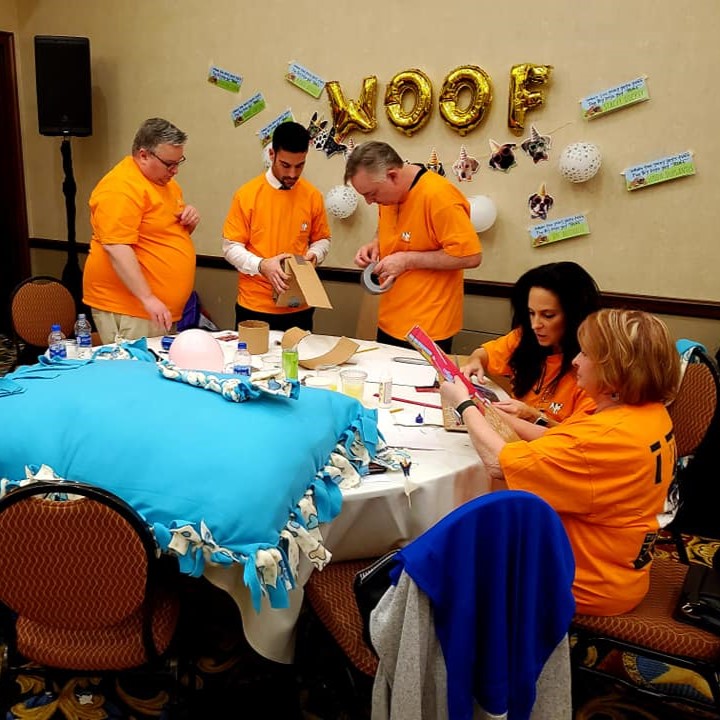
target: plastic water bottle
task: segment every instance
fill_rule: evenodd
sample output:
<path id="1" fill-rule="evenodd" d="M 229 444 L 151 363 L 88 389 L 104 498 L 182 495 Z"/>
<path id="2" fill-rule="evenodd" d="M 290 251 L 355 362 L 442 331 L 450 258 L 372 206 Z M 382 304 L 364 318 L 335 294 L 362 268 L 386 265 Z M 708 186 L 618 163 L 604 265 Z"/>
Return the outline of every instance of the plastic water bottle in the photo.
<path id="1" fill-rule="evenodd" d="M 84 313 L 80 313 L 74 327 L 74 331 L 77 342 L 77 357 L 80 359 L 87 359 L 91 357 L 92 353 L 92 337 L 91 339 L 92 328 Z"/>
<path id="2" fill-rule="evenodd" d="M 67 357 L 67 352 L 65 343 L 66 337 L 62 331 L 59 324 L 53 324 L 48 338 L 49 354 L 51 359 L 63 359 Z"/>
<path id="3" fill-rule="evenodd" d="M 251 355 L 247 348 L 247 343 L 243 341 L 239 341 L 233 362 L 233 374 L 250 379 L 251 371 L 251 366 L 252 360 Z"/>

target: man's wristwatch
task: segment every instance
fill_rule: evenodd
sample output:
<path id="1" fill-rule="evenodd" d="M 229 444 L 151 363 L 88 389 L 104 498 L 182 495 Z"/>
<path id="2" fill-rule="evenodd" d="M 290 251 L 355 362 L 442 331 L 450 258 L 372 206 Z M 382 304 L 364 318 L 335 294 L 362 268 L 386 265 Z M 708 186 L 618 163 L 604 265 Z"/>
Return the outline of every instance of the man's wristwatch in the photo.
<path id="1" fill-rule="evenodd" d="M 544 427 L 549 427 L 549 423 L 548 419 L 542 412 L 534 422 L 536 425 Z"/>
<path id="2" fill-rule="evenodd" d="M 458 420 L 461 424 L 463 420 L 463 415 L 464 411 L 471 407 L 477 407 L 476 403 L 471 399 L 467 399 L 458 404 L 458 405 L 454 410 L 456 416 Z"/>

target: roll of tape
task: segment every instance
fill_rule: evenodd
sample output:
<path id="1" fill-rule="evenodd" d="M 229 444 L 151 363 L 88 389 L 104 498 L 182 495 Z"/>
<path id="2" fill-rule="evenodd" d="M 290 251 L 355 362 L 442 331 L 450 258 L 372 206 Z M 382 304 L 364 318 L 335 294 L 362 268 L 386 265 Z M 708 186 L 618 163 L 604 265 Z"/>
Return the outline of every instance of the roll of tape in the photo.
<path id="1" fill-rule="evenodd" d="M 375 295 L 384 293 L 392 286 L 393 282 L 390 282 L 387 286 L 383 287 L 376 282 L 373 278 L 373 273 L 376 263 L 370 263 L 364 270 L 361 277 L 361 283 L 364 289 L 368 292 Z"/>

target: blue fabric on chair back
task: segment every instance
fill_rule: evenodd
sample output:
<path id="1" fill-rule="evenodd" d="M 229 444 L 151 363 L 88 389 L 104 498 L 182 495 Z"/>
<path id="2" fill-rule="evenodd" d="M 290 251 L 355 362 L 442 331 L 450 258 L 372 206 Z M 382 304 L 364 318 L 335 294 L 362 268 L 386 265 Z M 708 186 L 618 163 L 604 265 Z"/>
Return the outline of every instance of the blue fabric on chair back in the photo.
<path id="1" fill-rule="evenodd" d="M 487 712 L 499 715 L 506 712 L 511 720 L 529 718 L 535 699 L 535 685 L 544 664 L 569 629 L 575 606 L 571 590 L 575 568 L 572 550 L 558 515 L 546 502 L 529 492 L 508 490 L 489 494 L 469 502 L 455 510 L 396 555 L 395 579 L 404 570 L 430 599 L 437 636 L 442 648 L 447 670 L 449 716 L 454 720 L 473 717 L 473 698 Z"/>

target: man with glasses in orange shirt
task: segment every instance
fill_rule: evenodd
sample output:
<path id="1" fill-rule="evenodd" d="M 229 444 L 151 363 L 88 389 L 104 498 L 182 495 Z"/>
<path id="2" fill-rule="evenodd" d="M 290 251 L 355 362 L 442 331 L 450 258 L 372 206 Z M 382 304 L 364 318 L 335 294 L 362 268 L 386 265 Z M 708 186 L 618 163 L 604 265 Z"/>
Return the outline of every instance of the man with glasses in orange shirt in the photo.
<path id="1" fill-rule="evenodd" d="M 197 210 L 184 202 L 182 192 L 175 178 L 185 158 L 183 153 L 187 135 L 167 120 L 152 117 L 142 124 L 134 138 L 131 155 L 127 156 L 100 180 L 90 196 L 90 217 L 93 230 L 89 254 L 84 270 L 84 301 L 90 308 L 103 343 L 113 342 L 118 335 L 126 339 L 165 334 L 180 317 L 194 286 L 195 268 L 195 250 L 190 236 L 200 221 Z"/>

